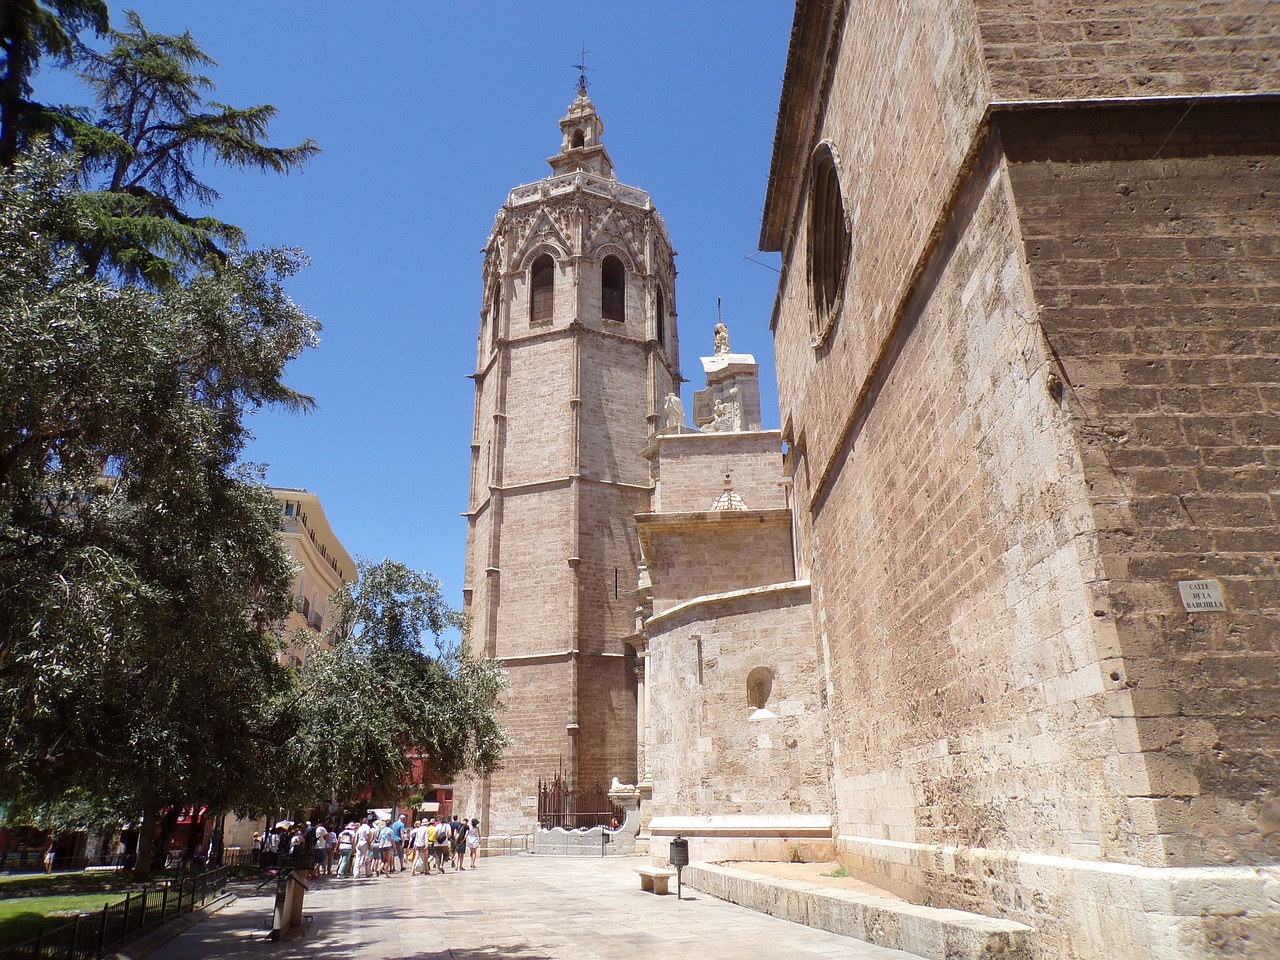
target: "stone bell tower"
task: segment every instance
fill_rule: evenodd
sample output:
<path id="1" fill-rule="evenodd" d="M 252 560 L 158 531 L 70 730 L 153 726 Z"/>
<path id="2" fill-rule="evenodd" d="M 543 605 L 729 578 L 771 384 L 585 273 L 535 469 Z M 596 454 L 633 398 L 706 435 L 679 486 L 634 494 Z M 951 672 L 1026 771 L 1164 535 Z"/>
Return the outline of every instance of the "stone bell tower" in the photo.
<path id="1" fill-rule="evenodd" d="M 560 125 L 561 143 L 547 178 L 512 190 L 496 217 L 485 251 L 477 356 L 464 610 L 470 616 L 472 649 L 503 662 L 510 680 L 501 720 L 511 740 L 503 769 L 488 780 L 457 783 L 454 807 L 460 814 L 482 816 L 489 834 L 525 833 L 535 824 L 537 782 L 561 773 L 572 787 L 608 786 L 612 776 L 634 783 L 636 768 L 636 687 L 634 658 L 623 641 L 632 631 L 639 553 L 632 517 L 649 509 L 652 486 L 643 448 L 660 424 L 664 399 L 680 385 L 674 290 L 674 253 L 660 215 L 645 192 L 618 182 L 602 138 L 603 126 L 582 82 Z"/>

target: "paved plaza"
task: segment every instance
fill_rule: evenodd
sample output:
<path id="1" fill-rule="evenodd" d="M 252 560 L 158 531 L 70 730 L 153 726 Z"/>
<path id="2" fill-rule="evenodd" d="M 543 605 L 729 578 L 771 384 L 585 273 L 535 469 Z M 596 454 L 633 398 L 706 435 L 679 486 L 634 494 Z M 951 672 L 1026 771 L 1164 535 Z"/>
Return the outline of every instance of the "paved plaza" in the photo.
<path id="1" fill-rule="evenodd" d="M 641 892 L 634 867 L 646 860 L 630 858 L 588 859 L 518 856 L 482 860 L 478 869 L 443 875 L 342 880 L 328 877 L 317 881 L 307 899 L 305 913 L 314 920 L 305 934 L 280 943 L 266 942 L 273 884 L 255 895 L 246 887 L 234 903 L 151 954 L 148 960 L 202 960 L 206 958 L 420 958 L 424 960 L 594 960 L 695 958 L 701 960 L 763 960 L 770 958 L 851 958 L 855 960 L 920 960 L 912 954 L 886 949 L 750 911 L 684 887 L 684 899 Z"/>

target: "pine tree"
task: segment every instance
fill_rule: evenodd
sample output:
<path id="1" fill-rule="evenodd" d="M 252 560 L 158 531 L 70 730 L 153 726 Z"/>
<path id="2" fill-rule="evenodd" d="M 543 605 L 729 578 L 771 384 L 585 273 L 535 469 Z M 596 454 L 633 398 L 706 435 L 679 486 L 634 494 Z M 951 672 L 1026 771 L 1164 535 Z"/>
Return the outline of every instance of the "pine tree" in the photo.
<path id="1" fill-rule="evenodd" d="M 91 276 L 105 268 L 125 280 L 160 287 L 182 279 L 207 260 L 222 261 L 243 246 L 243 231 L 208 214 L 192 212 L 191 205 L 204 209 L 220 198 L 217 190 L 201 179 L 196 165 L 205 158 L 234 168 L 286 173 L 299 169 L 320 150 L 311 138 L 293 147 L 274 147 L 266 141 L 267 129 L 278 110 L 269 104 L 238 108 L 204 99 L 215 87 L 204 71 L 217 63 L 201 50 L 189 33 L 166 35 L 149 32 L 136 13 L 129 11 L 126 31 L 110 31 L 110 47 L 104 54 L 83 47 L 78 57 L 81 75 L 93 89 L 100 113 L 96 127 L 119 145 L 117 150 L 105 150 L 97 143 L 85 158 L 87 173 L 97 188 L 81 197 L 81 208 L 90 220 L 90 233 L 84 242 L 86 266 Z"/>
<path id="2" fill-rule="evenodd" d="M 108 28 L 108 13 L 105 0 L 0 0 L 0 149 L 0 167 L 10 167 L 21 148 L 28 132 L 48 128 L 50 109 L 27 99 L 32 94 L 31 79 L 45 54 L 67 63 L 73 56 L 76 35 L 82 30 L 91 29 L 101 36 Z"/>

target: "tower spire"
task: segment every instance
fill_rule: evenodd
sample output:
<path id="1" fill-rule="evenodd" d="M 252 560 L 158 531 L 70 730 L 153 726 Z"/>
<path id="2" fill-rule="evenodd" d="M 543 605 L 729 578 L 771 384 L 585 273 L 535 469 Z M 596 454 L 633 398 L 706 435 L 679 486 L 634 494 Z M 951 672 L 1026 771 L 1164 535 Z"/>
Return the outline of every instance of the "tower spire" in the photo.
<path id="1" fill-rule="evenodd" d="M 559 123 L 562 134 L 561 152 L 548 160 L 554 175 L 578 172 L 586 172 L 611 180 L 615 178 L 612 163 L 602 143 L 604 126 L 587 94 L 586 63 L 586 51 L 584 46 L 580 63 L 572 65 L 579 69 L 579 83 L 576 97 Z"/>
<path id="2" fill-rule="evenodd" d="M 594 69 L 587 67 L 587 51 L 584 43 L 580 51 L 579 63 L 571 65 L 579 71 L 578 80 L 578 88 L 577 92 L 580 97 L 586 97 L 589 84 L 586 75 L 587 69 Z"/>

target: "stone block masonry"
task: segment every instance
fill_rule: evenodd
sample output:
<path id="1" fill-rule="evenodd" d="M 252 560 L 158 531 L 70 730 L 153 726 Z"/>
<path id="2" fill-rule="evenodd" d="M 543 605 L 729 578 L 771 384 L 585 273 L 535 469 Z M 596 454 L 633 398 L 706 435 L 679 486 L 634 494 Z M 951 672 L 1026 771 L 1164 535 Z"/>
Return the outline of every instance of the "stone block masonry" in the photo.
<path id="1" fill-rule="evenodd" d="M 829 709 L 838 850 L 851 872 L 919 902 L 1002 915 L 1034 927 L 1039 956 L 1073 958 L 1269 956 L 1280 951 L 1276 903 L 1263 896 L 1280 863 L 1280 801 L 1275 792 L 1280 704 L 1275 388 L 1277 303 L 1275 56 L 1280 46 L 1275 4 L 1126 1 L 1103 5 L 930 0 L 873 5 L 799 3 L 762 237 L 784 260 L 774 324 L 784 442 L 795 485 L 797 568 L 813 582 L 813 623 Z M 815 316 L 815 235 L 843 214 L 850 251 L 832 317 Z M 1218 581 L 1226 610 L 1185 610 L 1178 581 Z M 840 196 L 814 191 L 818 156 L 835 162 Z"/>
<path id="2" fill-rule="evenodd" d="M 1280 782 L 1280 421 L 1280 206 L 1275 199 L 1280 180 L 1280 101 L 1143 110 L 1099 109 L 1078 114 L 1068 132 L 1046 115 L 1000 121 L 1043 334 L 1054 353 L 1090 487 L 1089 497 L 1099 534 L 1094 549 L 1096 576 L 1109 586 L 1094 619 L 1115 623 L 1115 648 L 1108 651 L 1103 680 L 1108 697 L 1134 699 L 1132 720 L 1126 722 L 1126 750 L 1146 758 L 1147 780 L 1133 789 L 1133 815 L 1148 825 L 1139 853 L 1146 863 L 1180 865 L 1275 862 L 1280 848 L 1258 820 L 1269 786 Z M 1183 607 L 1177 581 L 1206 578 L 1220 582 L 1227 611 L 1189 614 Z"/>

